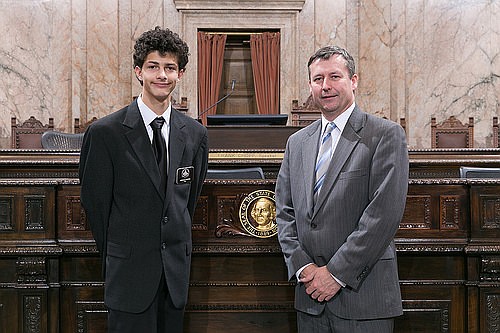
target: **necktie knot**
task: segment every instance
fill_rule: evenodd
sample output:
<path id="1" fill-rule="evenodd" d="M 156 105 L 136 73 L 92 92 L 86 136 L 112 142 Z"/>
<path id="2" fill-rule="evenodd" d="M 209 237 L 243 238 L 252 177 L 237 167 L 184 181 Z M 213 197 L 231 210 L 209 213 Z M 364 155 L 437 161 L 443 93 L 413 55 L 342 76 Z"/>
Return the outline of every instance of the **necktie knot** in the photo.
<path id="1" fill-rule="evenodd" d="M 331 134 L 331 133 L 336 127 L 336 126 L 334 122 L 329 122 L 326 127 L 325 130 L 325 132 L 323 136 L 323 140 L 327 135 Z"/>
<path id="2" fill-rule="evenodd" d="M 165 119 L 162 117 L 158 117 L 154 119 L 150 124 L 152 128 L 157 130 L 161 130 L 162 127 L 165 122 Z"/>

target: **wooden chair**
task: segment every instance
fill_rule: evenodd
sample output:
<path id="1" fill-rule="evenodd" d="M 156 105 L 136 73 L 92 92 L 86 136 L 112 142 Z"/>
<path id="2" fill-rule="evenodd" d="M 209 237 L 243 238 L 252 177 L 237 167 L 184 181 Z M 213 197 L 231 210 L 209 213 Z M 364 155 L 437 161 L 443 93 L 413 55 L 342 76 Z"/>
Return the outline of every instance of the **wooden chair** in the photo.
<path id="1" fill-rule="evenodd" d="M 302 127 L 306 126 L 310 124 L 316 120 L 321 118 L 321 111 L 316 108 L 312 102 L 312 96 L 309 96 L 305 103 L 300 107 L 297 100 L 292 100 L 292 108 L 291 112 L 292 116 L 292 126 L 298 126 Z"/>
<path id="2" fill-rule="evenodd" d="M 500 134 L 499 130 L 498 117 L 493 117 L 493 147 L 498 148 L 500 148 Z"/>
<path id="3" fill-rule="evenodd" d="M 17 123 L 16 117 L 11 117 L 11 147 L 17 149 L 42 149 L 41 141 L 41 137 L 44 132 L 54 129 L 54 123 L 53 118 L 49 118 L 49 123 L 44 125 L 38 120 L 34 116 L 30 116 L 30 118 L 21 124 Z"/>
<path id="4" fill-rule="evenodd" d="M 469 117 L 469 121 L 468 124 L 462 124 L 455 116 L 451 116 L 446 120 L 437 125 L 435 117 L 431 117 L 431 148 L 473 148 L 473 133 L 474 121 L 473 117 Z"/>
<path id="5" fill-rule="evenodd" d="M 406 119 L 403 117 L 401 117 L 400 120 L 400 124 L 402 127 L 406 135 L 407 135 L 407 130 Z"/>
<path id="6" fill-rule="evenodd" d="M 80 122 L 79 118 L 75 118 L 74 121 L 74 133 L 84 133 L 88 126 L 92 123 L 97 120 L 97 117 L 93 117 L 93 118 L 84 124 L 80 124 Z"/>
<path id="7" fill-rule="evenodd" d="M 177 103 L 174 99 L 172 105 L 172 106 L 179 111 L 185 114 L 187 114 L 189 110 L 188 104 L 187 97 L 181 97 L 181 99 L 180 103 Z"/>

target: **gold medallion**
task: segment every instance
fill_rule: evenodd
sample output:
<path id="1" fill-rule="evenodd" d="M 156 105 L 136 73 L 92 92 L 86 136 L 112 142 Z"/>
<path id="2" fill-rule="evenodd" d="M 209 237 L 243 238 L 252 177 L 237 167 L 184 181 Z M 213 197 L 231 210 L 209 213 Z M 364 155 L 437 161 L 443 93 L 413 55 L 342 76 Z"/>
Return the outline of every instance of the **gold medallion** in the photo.
<path id="1" fill-rule="evenodd" d="M 273 191 L 265 190 L 258 190 L 251 193 L 245 197 L 240 205 L 239 214 L 240 222 L 245 230 L 252 235 L 259 238 L 268 238 L 277 234 L 276 212 L 275 201 L 275 194 Z"/>

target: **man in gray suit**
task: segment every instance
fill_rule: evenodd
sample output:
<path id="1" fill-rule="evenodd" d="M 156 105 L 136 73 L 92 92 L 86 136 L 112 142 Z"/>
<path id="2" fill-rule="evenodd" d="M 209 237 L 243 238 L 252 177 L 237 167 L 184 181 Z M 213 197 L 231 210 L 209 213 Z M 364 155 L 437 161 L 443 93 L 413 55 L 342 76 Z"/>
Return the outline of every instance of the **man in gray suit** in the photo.
<path id="1" fill-rule="evenodd" d="M 402 303 L 398 276 L 394 237 L 403 214 L 407 195 L 409 165 L 405 133 L 397 123 L 363 112 L 355 103 L 355 92 L 358 82 L 353 58 L 342 48 L 331 46 L 319 49 L 309 60 L 308 65 L 310 90 L 313 100 L 322 112 L 322 118 L 292 135 L 288 140 L 276 187 L 278 236 L 288 270 L 289 278 L 298 280 L 295 292 L 295 305 L 297 312 L 298 328 L 301 333 L 347 332 L 352 333 L 393 332 L 394 318 L 402 314 Z"/>
<path id="2" fill-rule="evenodd" d="M 102 257 L 105 282 L 104 300 L 108 310 L 108 331 L 120 333 L 183 333 L 183 315 L 187 300 L 192 246 L 191 225 L 196 205 L 206 173 L 208 160 L 207 130 L 195 120 L 181 113 L 171 106 L 171 94 L 184 73 L 189 53 L 188 46 L 174 32 L 157 27 L 142 34 L 135 43 L 134 62 L 135 73 L 142 86 L 141 95 L 129 105 L 94 122 L 86 131 L 80 157 L 81 201 L 86 213 L 98 249 Z"/>

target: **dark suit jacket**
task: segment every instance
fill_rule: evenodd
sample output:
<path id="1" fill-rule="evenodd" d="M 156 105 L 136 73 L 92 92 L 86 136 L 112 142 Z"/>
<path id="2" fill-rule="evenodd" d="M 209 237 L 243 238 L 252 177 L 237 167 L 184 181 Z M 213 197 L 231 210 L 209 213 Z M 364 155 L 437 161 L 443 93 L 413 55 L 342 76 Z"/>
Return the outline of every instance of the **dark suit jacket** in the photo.
<path id="1" fill-rule="evenodd" d="M 409 170 L 407 147 L 404 131 L 398 124 L 363 112 L 357 106 L 346 124 L 330 163 L 317 203 L 313 204 L 314 171 L 321 126 L 321 119 L 292 135 L 287 143 L 284 159 L 277 179 L 276 194 L 278 235 L 287 266 L 290 279 L 294 279 L 297 270 L 309 263 L 315 263 L 319 266 L 327 265 L 328 270 L 347 285 L 329 302 L 319 303 L 306 294 L 303 283 L 297 285 L 295 303 L 297 310 L 312 314 L 321 314 L 326 304 L 335 315 L 349 319 L 370 319 L 396 316 L 402 314 L 402 305 L 398 277 L 395 247 L 393 240 L 405 207 Z"/>
<path id="2" fill-rule="evenodd" d="M 170 123 L 168 180 L 166 194 L 159 191 L 159 173 L 152 146 L 135 100 L 129 106 L 96 121 L 86 131 L 81 152 L 79 173 L 81 185 L 81 202 L 84 208 L 99 250 L 103 258 L 105 281 L 105 304 L 112 309 L 135 313 L 144 311 L 152 301 L 158 288 L 163 269 L 174 306 L 181 308 L 186 306 L 192 249 L 191 224 L 195 208 L 206 173 L 208 156 L 207 131 L 201 124 L 172 108 Z M 175 181 L 179 168 L 194 166 L 192 181 L 185 183 Z"/>

